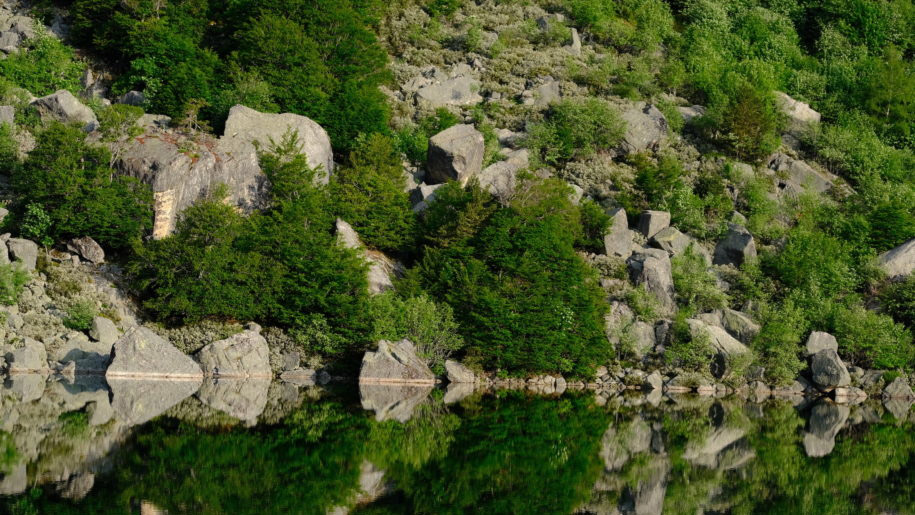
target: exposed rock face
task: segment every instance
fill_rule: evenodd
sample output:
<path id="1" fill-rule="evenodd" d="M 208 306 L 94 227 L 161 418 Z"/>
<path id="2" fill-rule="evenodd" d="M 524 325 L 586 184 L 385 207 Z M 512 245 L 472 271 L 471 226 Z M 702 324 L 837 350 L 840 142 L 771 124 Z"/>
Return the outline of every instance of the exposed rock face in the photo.
<path id="1" fill-rule="evenodd" d="M 804 436 L 803 441 L 806 454 L 810 457 L 822 457 L 831 453 L 835 444 L 835 437 L 844 426 L 848 418 L 850 411 L 848 407 L 821 401 L 811 409 L 807 431 Z"/>
<path id="2" fill-rule="evenodd" d="M 626 133 L 620 147 L 621 152 L 625 154 L 635 153 L 657 148 L 662 141 L 667 137 L 668 123 L 663 114 L 654 105 L 637 102 L 620 114 L 627 125 Z"/>
<path id="3" fill-rule="evenodd" d="M 543 83 L 529 90 L 525 91 L 522 95 L 522 103 L 525 105 L 531 105 L 541 107 L 545 107 L 552 103 L 559 101 L 561 97 L 560 83 L 551 77 L 548 77 Z"/>
<path id="4" fill-rule="evenodd" d="M 649 324 L 637 319 L 631 309 L 625 304 L 613 301 L 610 312 L 605 316 L 605 332 L 609 342 L 619 349 L 624 342 L 628 345 L 624 350 L 633 353 L 636 358 L 641 359 L 653 350 L 657 342 L 655 329 Z"/>
<path id="5" fill-rule="evenodd" d="M 142 379 L 110 376 L 106 378 L 112 392 L 112 407 L 115 418 L 128 425 L 140 425 L 160 415 L 196 392 L 202 384 L 202 377 L 198 376 L 195 380 L 178 380 Z"/>
<path id="6" fill-rule="evenodd" d="M 74 252 L 86 260 L 94 264 L 102 264 L 105 260 L 105 253 L 101 246 L 90 237 L 86 236 L 85 237 L 77 238 L 70 240 L 67 244 L 67 248 L 70 252 Z"/>
<path id="7" fill-rule="evenodd" d="M 37 244 L 28 240 L 16 238 L 10 238 L 6 243 L 9 253 L 9 259 L 13 261 L 20 260 L 27 271 L 35 271 L 39 249 Z"/>
<path id="8" fill-rule="evenodd" d="M 198 385 L 203 375 L 201 369 L 191 358 L 177 349 L 164 339 L 145 327 L 133 327 L 114 344 L 112 351 L 112 362 L 106 373 L 106 378 L 196 379 Z"/>
<path id="9" fill-rule="evenodd" d="M 223 340 L 211 343 L 200 350 L 197 356 L 204 375 L 215 377 L 249 378 L 247 377 L 272 378 L 272 373 L 269 361 L 269 351 L 266 340 L 257 331 L 247 330 Z"/>
<path id="10" fill-rule="evenodd" d="M 90 108 L 83 104 L 70 92 L 62 89 L 50 95 L 36 99 L 32 105 L 37 109 L 42 120 L 46 122 L 51 121 L 57 121 L 65 123 L 82 123 L 85 131 L 90 132 L 98 128 L 98 121 L 94 113 Z"/>
<path id="11" fill-rule="evenodd" d="M 914 238 L 891 250 L 880 255 L 878 261 L 880 266 L 890 279 L 907 277 L 915 271 L 915 238 Z"/>
<path id="12" fill-rule="evenodd" d="M 424 211 L 435 198 L 435 191 L 443 185 L 441 184 L 430 185 L 423 182 L 410 192 L 410 197 L 413 204 L 413 211 L 418 213 Z"/>
<path id="13" fill-rule="evenodd" d="M 455 360 L 445 360 L 445 367 L 447 374 L 448 381 L 451 383 L 476 383 L 477 379 L 473 371 Z"/>
<path id="14" fill-rule="evenodd" d="M 203 382 L 197 394 L 201 402 L 214 409 L 221 411 L 250 425 L 254 425 L 259 417 L 263 412 L 268 400 L 268 394 L 271 382 L 271 378 L 259 377 L 252 377 L 245 379 L 208 379 Z"/>
<path id="15" fill-rule="evenodd" d="M 429 143 L 426 181 L 431 184 L 442 183 L 452 180 L 459 181 L 463 186 L 472 177 L 481 172 L 484 152 L 484 136 L 471 125 L 456 125 L 445 130 L 430 138 Z"/>
<path id="16" fill-rule="evenodd" d="M 728 223 L 729 229 L 725 236 L 717 245 L 715 249 L 713 263 L 716 265 L 730 265 L 739 266 L 748 260 L 756 258 L 757 254 L 755 241 L 752 235 L 745 227 L 732 223 Z"/>
<path id="17" fill-rule="evenodd" d="M 435 381 L 435 376 L 422 359 L 416 356 L 414 346 L 408 339 L 397 342 L 382 340 L 378 342 L 378 350 L 374 352 L 366 352 L 363 358 L 359 379 L 359 383 L 426 385 L 433 385 Z"/>
<path id="18" fill-rule="evenodd" d="M 677 107 L 678 111 L 683 118 L 684 122 L 688 123 L 694 119 L 698 118 L 704 115 L 706 111 L 706 107 L 699 105 L 693 105 L 691 106 L 681 106 Z"/>
<path id="19" fill-rule="evenodd" d="M 141 106 L 146 102 L 145 96 L 141 91 L 131 90 L 117 98 L 116 102 L 121 104 L 125 104 L 135 106 Z"/>
<path id="20" fill-rule="evenodd" d="M 822 116 L 818 112 L 812 109 L 809 104 L 802 102 L 796 100 L 781 91 L 774 92 L 776 99 L 776 103 L 783 114 L 787 116 L 789 123 L 786 131 L 795 138 L 800 138 L 811 126 L 820 122 Z"/>
<path id="21" fill-rule="evenodd" d="M 706 249 L 692 238 L 684 234 L 673 227 L 668 227 L 659 231 L 652 237 L 650 242 L 652 246 L 667 251 L 670 256 L 674 257 L 684 253 L 691 245 L 693 253 L 703 257 L 707 264 L 711 264 L 711 257 Z"/>
<path id="22" fill-rule="evenodd" d="M 518 171 L 528 167 L 529 163 L 529 153 L 527 149 L 520 149 L 508 153 L 505 160 L 500 161 L 489 166 L 480 173 L 478 177 L 481 186 L 502 201 L 506 201 L 512 198 L 515 192 L 517 182 L 516 177 Z"/>
<path id="23" fill-rule="evenodd" d="M 810 367 L 813 381 L 821 388 L 832 388 L 850 385 L 850 376 L 844 364 L 839 357 L 836 351 L 831 349 L 825 349 L 818 352 L 812 356 Z"/>
<path id="24" fill-rule="evenodd" d="M 701 314 L 696 317 L 707 324 L 723 328 L 729 334 L 744 344 L 749 344 L 760 331 L 760 326 L 748 315 L 742 312 L 730 309 L 724 309 Z"/>
<path id="25" fill-rule="evenodd" d="M 707 324 L 701 320 L 697 319 L 689 319 L 687 322 L 689 326 L 691 334 L 696 337 L 703 334 L 707 336 L 710 344 L 715 351 L 717 355 L 711 366 L 711 372 L 716 377 L 722 377 L 728 373 L 732 361 L 739 356 L 745 356 L 750 354 L 750 349 L 739 341 L 726 332 L 723 328 L 716 326 Z"/>
<path id="26" fill-rule="evenodd" d="M 635 252 L 627 261 L 629 269 L 630 278 L 636 285 L 642 285 L 659 300 L 662 306 L 669 310 L 674 309 L 674 289 L 670 259 L 668 253 L 659 249 L 642 249 Z"/>
<path id="27" fill-rule="evenodd" d="M 817 331 L 815 331 L 810 334 L 806 343 L 806 352 L 808 356 L 814 355 L 821 351 L 826 350 L 838 351 L 838 344 L 834 336 L 828 333 Z"/>
<path id="28" fill-rule="evenodd" d="M 671 218 L 670 213 L 663 211 L 653 211 L 649 210 L 640 214 L 638 225 L 638 230 L 647 238 L 652 238 L 662 230 L 669 227 Z"/>
<path id="29" fill-rule="evenodd" d="M 784 153 L 776 153 L 769 158 L 768 168 L 778 173 L 777 178 L 779 191 L 795 196 L 801 194 L 808 188 L 817 193 L 825 193 L 833 187 L 833 179 L 824 172 L 820 172 L 804 161 L 794 159 Z"/>
<path id="30" fill-rule="evenodd" d="M 449 106 L 460 106 L 473 105 L 483 101 L 479 93 L 480 82 L 468 76 L 458 76 L 436 84 L 432 84 L 422 87 L 417 91 L 416 100 L 418 105 L 429 108 L 435 108 Z"/>
<path id="31" fill-rule="evenodd" d="M 633 237 L 632 232 L 629 228 L 626 213 L 623 208 L 617 208 L 610 213 L 612 223 L 604 239 L 605 255 L 619 257 L 626 259 L 632 254 L 633 246 Z"/>
<path id="32" fill-rule="evenodd" d="M 904 377 L 897 377 L 888 385 L 887 385 L 883 391 L 883 397 L 889 399 L 915 399 L 915 395 Z"/>
<path id="33" fill-rule="evenodd" d="M 265 207 L 268 182 L 259 166 L 255 142 L 268 149 L 271 139 L 278 143 L 288 131 L 297 131 L 299 148 L 306 154 L 310 167 L 322 169 L 324 173 L 318 173 L 318 180 L 326 182 L 333 166 L 330 142 L 326 133 L 318 124 L 303 116 L 291 114 L 266 114 L 238 105 L 230 110 L 224 136 L 218 140 L 183 141 L 177 133 L 154 124 L 147 126 L 147 133 L 133 140 L 116 164 L 123 173 L 136 178 L 149 185 L 153 189 L 155 218 L 153 232 L 154 238 L 163 238 L 173 231 L 179 213 L 222 183 L 229 188 L 229 201 L 243 211 Z M 181 145 L 192 147 L 190 152 Z"/>
<path id="34" fill-rule="evenodd" d="M 663 380 L 660 371 L 656 370 L 648 375 L 642 385 L 642 391 L 648 391 L 661 390 L 663 386 Z"/>
<path id="35" fill-rule="evenodd" d="M 396 420 L 403 423 L 412 418 L 415 408 L 427 399 L 432 390 L 431 384 L 425 386 L 406 384 L 372 384 L 360 382 L 359 387 L 362 409 L 375 411 L 375 417 L 377 421 Z"/>
<path id="36" fill-rule="evenodd" d="M 392 260 L 382 253 L 365 249 L 358 235 L 351 225 L 341 219 L 337 219 L 335 227 L 338 239 L 342 245 L 348 248 L 360 250 L 369 264 L 368 279 L 368 287 L 369 293 L 375 295 L 393 289 L 393 277 L 402 272 L 402 265 Z"/>

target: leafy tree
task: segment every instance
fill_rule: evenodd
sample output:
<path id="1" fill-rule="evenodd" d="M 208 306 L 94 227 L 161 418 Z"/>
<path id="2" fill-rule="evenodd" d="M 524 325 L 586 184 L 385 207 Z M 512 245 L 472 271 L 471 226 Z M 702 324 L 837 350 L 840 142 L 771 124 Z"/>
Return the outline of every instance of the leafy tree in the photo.
<path id="1" fill-rule="evenodd" d="M 446 304 L 439 304 L 425 295 L 415 297 L 403 298 L 392 292 L 387 292 L 373 298 L 370 305 L 374 327 L 371 340 L 375 341 L 383 339 L 393 341 L 407 338 L 416 346 L 417 354 L 426 360 L 434 369 L 443 370 L 444 362 L 450 355 L 460 350 L 465 344 L 459 333 L 460 326 L 455 322 L 452 309 Z"/>

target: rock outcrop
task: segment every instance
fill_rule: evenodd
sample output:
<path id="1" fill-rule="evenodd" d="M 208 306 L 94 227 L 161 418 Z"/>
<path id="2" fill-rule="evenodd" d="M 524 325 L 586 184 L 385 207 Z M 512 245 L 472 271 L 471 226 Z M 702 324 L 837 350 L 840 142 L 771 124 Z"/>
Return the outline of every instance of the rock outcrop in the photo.
<path id="1" fill-rule="evenodd" d="M 647 291 L 653 294 L 665 309 L 672 310 L 675 306 L 671 262 L 667 252 L 659 249 L 640 249 L 632 254 L 627 261 L 631 281 L 637 285 L 644 285 Z"/>
<path id="2" fill-rule="evenodd" d="M 480 186 L 505 203 L 513 197 L 517 186 L 517 173 L 521 170 L 527 168 L 529 164 L 529 153 L 526 148 L 509 152 L 504 160 L 496 162 L 480 172 L 478 176 Z"/>
<path id="3" fill-rule="evenodd" d="M 443 183 L 454 179 L 464 185 L 472 177 L 481 172 L 485 145 L 483 135 L 471 125 L 455 125 L 433 136 L 429 141 L 426 182 L 430 184 Z"/>
<path id="4" fill-rule="evenodd" d="M 269 361 L 269 350 L 266 340 L 257 331 L 247 330 L 223 340 L 211 343 L 198 352 L 197 357 L 204 375 L 212 377 L 247 378 L 272 378 L 272 372 Z"/>
<path id="5" fill-rule="evenodd" d="M 39 249 L 37 244 L 29 240 L 17 238 L 10 238 L 6 243 L 9 253 L 9 259 L 13 261 L 21 261 L 26 270 L 30 271 L 34 271 L 37 265 L 37 261 Z"/>
<path id="6" fill-rule="evenodd" d="M 885 271 L 888 277 L 892 279 L 903 278 L 910 276 L 915 270 L 915 238 L 914 238 L 895 248 L 880 255 L 878 259 L 879 266 Z"/>
<path id="7" fill-rule="evenodd" d="M 619 257 L 626 260 L 632 253 L 633 249 L 633 235 L 628 225 L 628 220 L 624 208 L 617 208 L 610 213 L 612 223 L 604 237 L 604 245 L 606 255 Z"/>
<path id="8" fill-rule="evenodd" d="M 849 385 L 851 380 L 847 369 L 835 350 L 827 348 L 818 352 L 811 357 L 810 368 L 813 381 L 819 387 L 825 389 L 830 389 Z"/>
<path id="9" fill-rule="evenodd" d="M 748 347 L 729 334 L 721 327 L 710 325 L 699 319 L 688 319 L 687 323 L 693 337 L 706 337 L 716 354 L 715 358 L 711 364 L 710 372 L 716 377 L 720 378 L 725 376 L 731 370 L 731 366 L 734 360 L 742 356 L 749 356 L 751 352 Z"/>
<path id="10" fill-rule="evenodd" d="M 457 361 L 451 360 L 445 360 L 445 367 L 448 381 L 451 383 L 463 383 L 472 384 L 477 382 L 477 378 L 473 371 Z"/>
<path id="11" fill-rule="evenodd" d="M 775 153 L 769 159 L 768 167 L 775 172 L 776 179 L 779 192 L 795 196 L 799 195 L 809 188 L 816 193 L 824 193 L 830 190 L 834 185 L 834 179 L 824 171 L 818 171 L 804 161 L 798 160 L 782 153 Z"/>
<path id="12" fill-rule="evenodd" d="M 403 340 L 396 342 L 381 340 L 378 344 L 378 349 L 374 352 L 366 352 L 363 358 L 359 378 L 359 383 L 376 384 L 434 385 L 435 377 L 424 361 L 416 355 L 413 343 L 408 340 Z"/>
<path id="13" fill-rule="evenodd" d="M 458 76 L 419 88 L 416 94 L 416 101 L 418 106 L 432 109 L 449 106 L 464 106 L 478 104 L 483 98 L 478 94 L 480 82 L 468 76 Z"/>
<path id="14" fill-rule="evenodd" d="M 133 327 L 114 344 L 112 351 L 112 361 L 106 373 L 106 378 L 182 379 L 195 380 L 199 383 L 203 376 L 201 369 L 192 359 L 173 346 L 167 341 L 146 327 Z"/>
<path id="15" fill-rule="evenodd" d="M 729 229 L 723 239 L 717 244 L 715 249 L 713 263 L 717 265 L 729 265 L 739 266 L 748 260 L 755 259 L 757 255 L 755 241 L 752 235 L 745 227 L 732 223 L 728 224 Z"/>
<path id="16" fill-rule="evenodd" d="M 335 225 L 338 240 L 343 246 L 360 251 L 365 259 L 369 264 L 368 279 L 368 287 L 369 293 L 375 295 L 393 289 L 393 278 L 402 272 L 402 266 L 379 251 L 372 251 L 365 248 L 356 232 L 351 225 L 338 218 Z"/>
<path id="17" fill-rule="evenodd" d="M 904 377 L 901 376 L 896 378 L 888 385 L 883 389 L 883 399 L 915 399 L 915 394 Z"/>
<path id="18" fill-rule="evenodd" d="M 82 103 L 70 92 L 62 89 L 52 94 L 36 99 L 32 104 L 37 110 L 42 120 L 46 122 L 55 121 L 66 123 L 80 123 L 88 133 L 99 127 L 98 121 L 93 111 L 87 106 Z"/>
<path id="19" fill-rule="evenodd" d="M 94 240 L 90 237 L 86 236 L 84 237 L 71 239 L 67 244 L 68 250 L 77 254 L 85 260 L 94 264 L 102 264 L 105 260 L 105 253 L 101 246 Z"/>
<path id="20" fill-rule="evenodd" d="M 665 211 L 653 211 L 649 210 L 640 214 L 638 225 L 638 230 L 647 238 L 651 238 L 670 225 L 671 217 L 670 213 Z"/>
<path id="21" fill-rule="evenodd" d="M 626 131 L 619 150 L 624 154 L 628 154 L 640 152 L 651 149 L 656 149 L 667 136 L 668 128 L 668 123 L 662 112 L 654 105 L 637 102 L 622 112 L 621 117 L 626 123 Z"/>
<path id="22" fill-rule="evenodd" d="M 828 333 L 817 331 L 813 331 L 809 336 L 806 343 L 806 352 L 808 356 L 814 355 L 821 351 L 826 350 L 838 351 L 838 344 L 834 336 Z"/>

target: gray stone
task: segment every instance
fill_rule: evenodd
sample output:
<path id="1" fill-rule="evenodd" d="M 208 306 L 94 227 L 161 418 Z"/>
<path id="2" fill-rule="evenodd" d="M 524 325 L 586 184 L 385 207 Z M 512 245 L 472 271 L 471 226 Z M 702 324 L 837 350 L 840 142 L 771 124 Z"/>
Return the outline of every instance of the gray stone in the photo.
<path id="1" fill-rule="evenodd" d="M 36 22 L 28 16 L 22 15 L 16 15 L 9 19 L 8 23 L 11 30 L 19 34 L 22 38 L 26 40 L 34 38 L 37 35 L 35 27 Z"/>
<path id="2" fill-rule="evenodd" d="M 826 332 L 814 331 L 809 336 L 806 345 L 806 354 L 809 356 L 813 355 L 823 350 L 829 349 L 838 352 L 838 344 L 834 336 Z"/>
<path id="3" fill-rule="evenodd" d="M 625 210 L 622 208 L 616 208 L 610 214 L 612 222 L 604 239 L 605 255 L 619 257 L 626 260 L 632 254 L 633 248 L 633 235 L 628 226 L 628 222 Z"/>
<path id="4" fill-rule="evenodd" d="M 9 251 L 9 256 L 12 261 L 21 261 L 27 271 L 34 271 L 36 268 L 39 249 L 37 244 L 29 240 L 17 238 L 10 238 L 6 244 Z"/>
<path id="5" fill-rule="evenodd" d="M 255 378 L 272 378 L 272 373 L 269 361 L 269 351 L 266 340 L 255 331 L 247 330 L 223 340 L 211 343 L 203 348 L 198 352 L 197 357 L 204 375 L 210 377 Z"/>
<path id="6" fill-rule="evenodd" d="M 803 442 L 806 454 L 810 457 L 822 457 L 831 453 L 835 444 L 835 438 L 844 426 L 848 418 L 850 411 L 848 407 L 838 405 L 825 401 L 819 401 L 811 410 L 808 425 L 808 431 L 804 434 Z"/>
<path id="7" fill-rule="evenodd" d="M 552 78 L 548 78 L 544 83 L 536 87 L 532 90 L 527 91 L 523 103 L 526 105 L 531 105 L 541 107 L 545 107 L 552 103 L 557 102 L 561 99 L 560 83 Z"/>
<path id="8" fill-rule="evenodd" d="M 802 102 L 796 100 L 784 93 L 779 91 L 775 91 L 776 104 L 780 110 L 788 119 L 787 132 L 797 138 L 801 137 L 814 125 L 820 122 L 822 116 L 818 112 L 812 109 L 809 104 Z"/>
<path id="9" fill-rule="evenodd" d="M 59 486 L 57 490 L 59 495 L 63 498 L 73 501 L 78 501 L 83 499 L 90 492 L 94 485 L 95 474 L 88 472 L 76 474 Z"/>
<path id="10" fill-rule="evenodd" d="M 435 191 L 443 185 L 441 184 L 430 185 L 423 182 L 410 192 L 411 202 L 415 205 L 413 206 L 423 203 L 425 208 L 435 199 Z"/>
<path id="11" fill-rule="evenodd" d="M 915 237 L 899 246 L 884 253 L 879 256 L 878 261 L 879 266 L 884 270 L 889 278 L 894 279 L 909 277 L 915 270 Z"/>
<path id="12" fill-rule="evenodd" d="M 893 398 L 889 399 L 883 399 L 883 407 L 896 419 L 900 421 L 905 421 L 907 419 L 913 403 L 913 400 L 908 398 L 905 399 L 901 398 Z"/>
<path id="13" fill-rule="evenodd" d="M 205 379 L 196 395 L 202 403 L 235 418 L 245 422 L 250 426 L 256 424 L 258 418 L 263 412 L 268 400 L 268 394 L 271 382 L 269 377 L 251 377 L 244 379 Z"/>
<path id="14" fill-rule="evenodd" d="M 13 31 L 0 32 L 0 51 L 10 54 L 10 53 L 16 53 L 22 41 L 21 35 Z"/>
<path id="15" fill-rule="evenodd" d="M 48 361 L 46 349 L 41 343 L 30 338 L 25 338 L 24 345 L 6 353 L 5 357 L 7 364 L 9 373 L 24 373 L 42 371 L 48 369 Z"/>
<path id="16" fill-rule="evenodd" d="M 699 319 L 688 319 L 687 323 L 694 338 L 703 336 L 707 337 L 712 348 L 716 353 L 716 358 L 712 361 L 710 371 L 717 378 L 723 377 L 730 372 L 733 361 L 741 356 L 746 356 L 751 353 L 750 349 L 745 345 L 733 337 L 721 327 L 710 325 Z"/>
<path id="17" fill-rule="evenodd" d="M 888 385 L 883 389 L 883 398 L 888 399 L 915 399 L 915 394 L 904 377 L 901 376 L 896 378 Z"/>
<path id="18" fill-rule="evenodd" d="M 26 463 L 19 463 L 11 468 L 3 477 L 0 481 L 0 495 L 7 496 L 13 496 L 18 495 L 26 491 L 29 485 Z"/>
<path id="19" fill-rule="evenodd" d="M 449 383 L 446 388 L 446 392 L 443 399 L 445 404 L 452 404 L 457 403 L 472 395 L 475 391 L 475 385 L 470 383 L 462 382 L 458 383 Z"/>
<path id="20" fill-rule="evenodd" d="M 134 378 L 141 378 L 196 379 L 198 384 L 203 375 L 199 366 L 188 356 L 177 349 L 164 339 L 145 327 L 134 327 L 127 331 L 114 345 L 112 351 L 112 362 L 105 375 L 108 379 L 125 377 Z"/>
<path id="21" fill-rule="evenodd" d="M 436 84 L 432 84 L 419 88 L 416 95 L 416 101 L 419 106 L 432 109 L 449 106 L 465 106 L 477 104 L 483 100 L 479 92 L 480 82 L 468 76 L 458 76 Z"/>
<path id="22" fill-rule="evenodd" d="M 93 317 L 92 325 L 89 332 L 89 336 L 100 343 L 108 345 L 113 345 L 121 335 L 114 323 L 110 319 L 100 316 Z"/>
<path id="23" fill-rule="evenodd" d="M 673 227 L 667 227 L 654 234 L 649 243 L 655 247 L 667 251 L 673 257 L 683 254 L 691 247 L 694 254 L 703 257 L 707 264 L 711 265 L 711 257 L 706 249 L 698 242 Z"/>
<path id="24" fill-rule="evenodd" d="M 36 99 L 32 104 L 38 111 L 42 121 L 57 121 L 65 123 L 81 123 L 85 131 L 90 132 L 98 128 L 98 121 L 93 111 L 81 102 L 71 92 L 61 89 L 50 95 Z"/>
<path id="25" fill-rule="evenodd" d="M 674 297 L 674 288 L 669 255 L 665 251 L 658 249 L 642 249 L 633 253 L 627 260 L 630 278 L 635 285 L 642 285 L 659 300 L 661 306 L 667 310 L 673 310 L 675 306 Z"/>
<path id="26" fill-rule="evenodd" d="M 359 387 L 362 409 L 374 411 L 376 420 L 380 422 L 388 420 L 396 420 L 403 423 L 411 419 L 416 407 L 427 399 L 432 390 L 431 384 L 424 386 L 405 384 L 372 384 L 360 382 Z"/>
<path id="27" fill-rule="evenodd" d="M 70 252 L 74 252 L 80 256 L 85 260 L 95 264 L 102 264 L 105 260 L 105 255 L 104 251 L 98 243 L 90 237 L 86 236 L 79 238 L 74 238 L 67 243 L 67 248 Z"/>
<path id="28" fill-rule="evenodd" d="M 780 192 L 796 196 L 802 193 L 808 188 L 817 193 L 824 193 L 828 191 L 834 186 L 833 179 L 824 172 L 820 172 L 804 161 L 794 159 L 784 153 L 777 153 L 769 158 L 768 168 L 776 172 L 777 185 Z"/>
<path id="29" fill-rule="evenodd" d="M 651 149 L 656 149 L 667 136 L 668 124 L 666 119 L 659 109 L 653 105 L 642 102 L 637 102 L 622 112 L 621 116 L 627 125 L 625 135 L 619 150 L 624 154 L 636 153 Z"/>
<path id="30" fill-rule="evenodd" d="M 582 47 L 582 43 L 577 29 L 572 27 L 571 32 L 571 41 L 568 47 L 567 47 L 571 54 L 576 56 L 581 55 Z"/>
<path id="31" fill-rule="evenodd" d="M 280 379 L 285 382 L 293 384 L 297 386 L 313 386 L 317 383 L 318 375 L 314 369 L 306 369 L 296 368 L 291 370 L 285 371 L 280 375 Z"/>
<path id="32" fill-rule="evenodd" d="M 701 314 L 696 317 L 707 324 L 723 328 L 729 334 L 744 344 L 750 344 L 755 337 L 759 333 L 760 325 L 753 321 L 751 317 L 745 313 L 730 309 L 724 309 Z"/>
<path id="33" fill-rule="evenodd" d="M 529 153 L 526 148 L 509 152 L 504 160 L 496 162 L 480 172 L 478 178 L 480 186 L 506 204 L 514 195 L 517 183 L 516 175 L 519 171 L 528 167 L 529 163 Z"/>
<path id="34" fill-rule="evenodd" d="M 843 386 L 848 386 L 850 383 L 850 376 L 844 364 L 839 357 L 836 351 L 831 349 L 826 349 L 814 354 L 811 358 L 810 369 L 814 383 L 820 387 L 826 389 Z"/>
<path id="35" fill-rule="evenodd" d="M 143 424 L 162 414 L 182 401 L 197 392 L 202 382 L 202 376 L 198 376 L 192 379 L 180 380 L 146 379 L 108 376 L 106 379 L 111 389 L 112 395 L 112 408 L 115 419 L 131 426 Z"/>
<path id="36" fill-rule="evenodd" d="M 477 378 L 473 371 L 455 360 L 445 360 L 445 367 L 447 374 L 448 381 L 452 383 L 477 383 Z"/>
<path id="37" fill-rule="evenodd" d="M 647 238 L 651 238 L 670 225 L 671 217 L 670 213 L 665 211 L 653 211 L 649 210 L 640 214 L 638 225 L 638 230 Z"/>
<path id="38" fill-rule="evenodd" d="M 4 124 L 8 124 L 12 127 L 15 123 L 15 109 L 13 106 L 5 105 L 0 105 L 0 125 Z"/>
<path id="39" fill-rule="evenodd" d="M 433 385 L 435 381 L 435 376 L 423 360 L 416 356 L 414 345 L 408 339 L 397 342 L 382 340 L 378 342 L 378 350 L 374 352 L 366 352 L 363 358 L 359 379 L 359 383 L 378 384 L 394 384 Z"/>
<path id="40" fill-rule="evenodd" d="M 362 243 L 358 235 L 351 225 L 341 219 L 337 219 L 335 225 L 338 241 L 345 247 L 358 250 L 362 253 L 363 258 L 368 262 L 369 268 L 367 276 L 369 293 L 375 295 L 385 292 L 394 288 L 393 277 L 402 271 L 402 265 L 395 262 L 382 253 L 377 251 L 367 250 Z"/>
<path id="41" fill-rule="evenodd" d="M 427 169 L 427 182 L 433 184 L 446 182 L 450 180 L 458 180 L 463 186 L 472 177 L 481 172 L 485 145 L 483 135 L 471 125 L 456 125 L 445 130 L 430 138 L 429 143 Z"/>
<path id="42" fill-rule="evenodd" d="M 642 391 L 648 391 L 661 390 L 663 386 L 663 379 L 661 375 L 660 371 L 656 370 L 648 375 L 642 385 Z"/>
<path id="43" fill-rule="evenodd" d="M 144 93 L 135 90 L 131 90 L 124 94 L 119 97 L 116 102 L 121 104 L 125 104 L 133 106 L 142 106 L 145 104 L 146 100 Z"/>
<path id="44" fill-rule="evenodd" d="M 680 114 L 685 122 L 688 123 L 697 118 L 703 116 L 706 112 L 706 107 L 699 105 L 693 105 L 689 106 L 680 106 L 676 108 Z"/>
<path id="45" fill-rule="evenodd" d="M 717 245 L 715 249 L 713 263 L 716 265 L 726 265 L 730 264 L 738 267 L 748 260 L 756 259 L 757 254 L 755 241 L 752 235 L 745 227 L 732 223 L 728 224 L 729 229 L 725 236 Z"/>

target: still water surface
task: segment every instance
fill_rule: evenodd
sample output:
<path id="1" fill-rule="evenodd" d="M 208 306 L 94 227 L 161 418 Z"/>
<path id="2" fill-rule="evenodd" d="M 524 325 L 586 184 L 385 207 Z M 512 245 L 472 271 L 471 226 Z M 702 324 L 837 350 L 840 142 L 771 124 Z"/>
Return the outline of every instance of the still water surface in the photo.
<path id="1" fill-rule="evenodd" d="M 604 514 L 789 513 L 820 514 L 915 513 L 915 434 L 910 404 L 897 402 L 839 406 L 825 400 L 770 401 L 762 404 L 694 396 L 616 397 L 606 401 L 586 393 L 541 398 L 520 392 L 475 393 L 455 402 L 459 392 L 378 386 L 361 390 L 301 388 L 282 383 L 221 381 L 202 384 L 128 381 L 107 385 L 102 378 L 58 381 L 36 376 L 7 377 L 0 391 L 0 513 L 215 513 L 387 514 L 392 513 Z"/>

